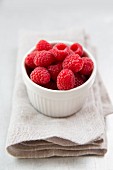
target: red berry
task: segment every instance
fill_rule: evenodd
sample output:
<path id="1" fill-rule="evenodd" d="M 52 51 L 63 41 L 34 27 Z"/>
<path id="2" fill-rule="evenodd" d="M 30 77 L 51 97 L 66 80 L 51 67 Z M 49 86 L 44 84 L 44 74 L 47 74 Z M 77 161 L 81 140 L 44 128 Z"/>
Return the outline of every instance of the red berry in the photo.
<path id="1" fill-rule="evenodd" d="M 54 58 L 52 54 L 51 53 L 51 52 L 43 50 L 44 51 L 39 51 L 35 57 L 34 60 L 34 62 L 36 66 L 45 67 L 49 66 L 53 61 L 53 57 Z"/>
<path id="2" fill-rule="evenodd" d="M 48 70 L 50 74 L 52 79 L 56 81 L 57 77 L 59 73 L 62 69 L 62 63 L 57 63 L 59 64 L 51 65 L 48 67 Z"/>
<path id="3" fill-rule="evenodd" d="M 56 60 L 61 61 L 63 61 L 65 57 L 69 54 L 69 48 L 66 44 L 62 43 L 59 43 L 54 46 L 53 47 L 52 52 L 54 56 L 56 59 Z"/>
<path id="4" fill-rule="evenodd" d="M 37 67 L 36 66 L 34 63 L 34 57 L 36 56 L 37 52 L 38 51 L 32 51 L 30 54 L 29 53 L 25 59 L 25 63 L 28 67 L 33 68 Z"/>
<path id="5" fill-rule="evenodd" d="M 74 87 L 77 87 L 81 85 L 85 82 L 85 78 L 80 74 L 79 73 L 75 73 L 75 83 Z"/>
<path id="6" fill-rule="evenodd" d="M 36 49 L 39 51 L 46 50 L 47 51 L 51 49 L 52 49 L 52 45 L 48 42 L 45 40 L 40 40 L 36 46 Z"/>
<path id="7" fill-rule="evenodd" d="M 75 55 L 72 54 L 68 56 L 67 56 L 63 62 L 63 68 L 66 69 L 66 68 L 71 70 L 75 73 L 80 71 L 82 69 L 83 65 L 83 61 L 81 57 L 77 54 L 73 54 Z"/>
<path id="8" fill-rule="evenodd" d="M 73 52 L 74 50 L 74 53 L 79 55 L 80 56 L 84 55 L 83 54 L 83 50 L 82 46 L 78 43 L 75 43 L 71 45 L 70 48 Z"/>
<path id="9" fill-rule="evenodd" d="M 70 48 L 69 50 L 69 55 L 72 54 L 74 55 L 75 54 L 74 51 L 73 52 Z"/>
<path id="10" fill-rule="evenodd" d="M 88 57 L 88 54 L 84 51 L 82 56 L 80 57 Z"/>
<path id="11" fill-rule="evenodd" d="M 81 71 L 80 70 L 81 74 L 86 75 L 90 75 L 92 72 L 94 67 L 94 63 L 93 62 L 90 58 L 86 57 L 83 57 L 82 59 L 84 63 L 82 70 Z"/>
<path id="12" fill-rule="evenodd" d="M 50 81 L 50 75 L 47 69 L 43 67 L 38 67 L 36 68 L 32 71 L 30 75 L 30 79 L 37 84 L 41 85 L 46 84 Z"/>
<path id="13" fill-rule="evenodd" d="M 58 43 L 53 47 L 57 47 L 57 49 L 62 50 L 63 50 L 68 46 L 66 44 L 62 43 Z"/>
<path id="14" fill-rule="evenodd" d="M 59 90 L 68 90 L 74 88 L 75 82 L 75 78 L 74 74 L 71 70 L 67 69 L 64 69 L 58 74 L 57 79 L 57 86 Z"/>
<path id="15" fill-rule="evenodd" d="M 54 90 L 58 90 L 56 82 L 52 81 L 50 81 L 50 82 L 44 85 L 43 87 Z"/>

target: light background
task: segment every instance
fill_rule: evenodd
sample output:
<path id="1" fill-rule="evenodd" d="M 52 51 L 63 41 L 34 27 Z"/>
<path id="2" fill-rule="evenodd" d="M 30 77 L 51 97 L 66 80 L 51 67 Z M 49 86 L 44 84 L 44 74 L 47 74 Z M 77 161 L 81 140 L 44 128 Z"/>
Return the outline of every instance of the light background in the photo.
<path id="1" fill-rule="evenodd" d="M 47 32 L 65 30 L 71 27 L 71 28 L 80 26 L 86 30 L 86 32 L 90 34 L 92 42 L 96 46 L 98 50 L 99 62 L 98 66 L 103 79 L 108 90 L 110 96 L 113 102 L 113 0 L 54 0 L 0 0 L 0 170 L 34 170 L 36 169 L 40 170 L 44 169 L 51 170 L 69 170 L 73 169 L 80 170 L 113 170 L 113 133 L 112 135 L 113 127 L 113 117 L 112 115 L 107 118 L 107 124 L 108 146 L 108 152 L 104 158 L 91 157 L 75 158 L 54 158 L 50 159 L 30 160 L 18 160 L 11 157 L 6 153 L 5 148 L 5 142 L 10 118 L 11 110 L 11 105 L 12 95 L 14 84 L 14 79 L 18 46 L 18 32 L 22 29 L 40 31 Z"/>

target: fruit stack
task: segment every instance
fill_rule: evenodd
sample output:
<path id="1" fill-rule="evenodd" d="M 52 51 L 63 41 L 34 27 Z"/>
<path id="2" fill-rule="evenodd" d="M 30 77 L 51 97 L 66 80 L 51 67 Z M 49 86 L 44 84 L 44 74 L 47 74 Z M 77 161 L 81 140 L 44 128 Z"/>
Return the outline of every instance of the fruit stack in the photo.
<path id="1" fill-rule="evenodd" d="M 69 90 L 77 87 L 81 85 L 87 81 L 93 71 L 94 65 L 93 61 L 88 57 L 87 53 L 85 53 L 82 46 L 78 43 L 73 43 L 73 44 L 69 46 L 61 42 L 62 43 L 51 44 L 45 40 L 40 40 L 36 45 L 35 49 L 26 56 L 25 61 L 26 70 L 28 74 L 28 75 L 33 82 L 43 87 L 54 90 Z"/>

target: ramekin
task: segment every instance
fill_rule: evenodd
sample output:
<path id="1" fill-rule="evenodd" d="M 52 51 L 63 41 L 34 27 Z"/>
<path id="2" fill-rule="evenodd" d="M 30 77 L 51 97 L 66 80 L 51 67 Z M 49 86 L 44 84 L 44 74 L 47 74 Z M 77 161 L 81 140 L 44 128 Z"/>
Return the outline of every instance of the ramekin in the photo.
<path id="1" fill-rule="evenodd" d="M 22 73 L 24 82 L 26 86 L 29 99 L 34 108 L 38 110 L 41 113 L 51 117 L 66 117 L 71 115 L 75 113 L 81 109 L 83 105 L 89 90 L 93 84 L 96 76 L 96 64 L 95 60 L 93 56 L 87 49 L 83 47 L 83 50 L 88 54 L 89 58 L 91 58 L 94 64 L 94 68 L 92 73 L 89 79 L 83 84 L 82 85 L 72 89 L 64 91 L 58 90 L 53 90 L 45 88 L 32 82 L 27 74 L 25 66 L 25 57 L 35 48 L 33 48 L 30 50 L 28 52 L 23 58 L 22 65 Z M 74 42 L 62 41 L 50 41 L 51 44 L 62 42 L 68 45 L 70 45 Z"/>

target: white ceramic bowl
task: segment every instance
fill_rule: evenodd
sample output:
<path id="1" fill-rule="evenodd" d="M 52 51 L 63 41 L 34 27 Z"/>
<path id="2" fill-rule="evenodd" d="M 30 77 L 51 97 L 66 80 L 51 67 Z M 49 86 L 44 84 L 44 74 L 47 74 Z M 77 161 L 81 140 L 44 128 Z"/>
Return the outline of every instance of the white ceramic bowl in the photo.
<path id="1" fill-rule="evenodd" d="M 27 74 L 25 67 L 25 57 L 35 48 L 32 48 L 23 58 L 22 65 L 22 69 L 23 79 L 26 86 L 29 99 L 31 103 L 39 112 L 44 114 L 48 116 L 55 117 L 64 117 L 69 116 L 75 113 L 79 110 L 80 110 L 83 105 L 88 92 L 90 87 L 93 85 L 95 79 L 96 73 L 96 63 L 94 58 L 90 52 L 87 49 L 83 48 L 84 50 L 92 60 L 94 64 L 94 68 L 92 73 L 89 79 L 82 85 L 73 89 L 65 91 L 55 90 L 48 89 L 40 86 L 31 81 Z M 63 41 L 51 41 L 49 42 L 53 44 L 57 43 L 62 42 L 68 45 L 71 45 L 72 43 L 73 42 Z"/>

